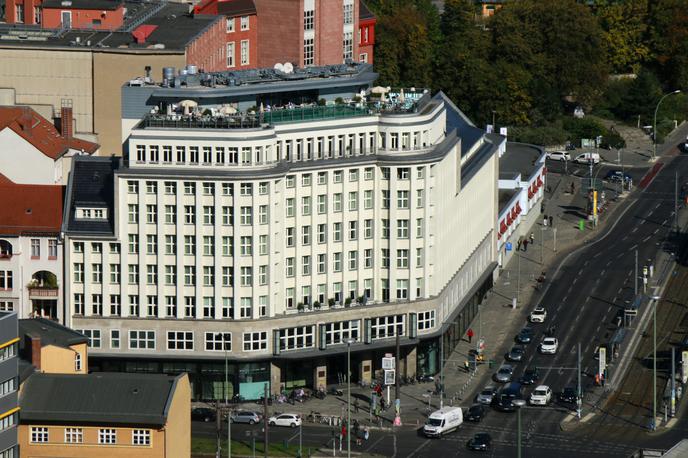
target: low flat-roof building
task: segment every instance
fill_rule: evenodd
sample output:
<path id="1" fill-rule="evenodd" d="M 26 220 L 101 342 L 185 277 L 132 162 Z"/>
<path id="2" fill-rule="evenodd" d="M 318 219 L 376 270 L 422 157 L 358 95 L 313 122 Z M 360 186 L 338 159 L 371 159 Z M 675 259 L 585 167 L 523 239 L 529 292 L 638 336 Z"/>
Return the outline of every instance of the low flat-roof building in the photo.
<path id="1" fill-rule="evenodd" d="M 120 458 L 189 458 L 191 451 L 190 390 L 188 377 L 184 374 L 177 376 L 150 374 L 100 373 L 84 375 L 49 374 L 35 373 L 24 382 L 20 399 L 22 411 L 19 433 L 20 448 L 23 456 L 59 458 L 92 458 L 97 457 Z"/>
<path id="2" fill-rule="evenodd" d="M 19 354 L 22 360 L 32 365 L 35 371 L 56 374 L 88 374 L 88 355 L 87 350 L 88 338 L 84 335 L 59 324 L 54 321 L 41 318 L 19 319 Z"/>

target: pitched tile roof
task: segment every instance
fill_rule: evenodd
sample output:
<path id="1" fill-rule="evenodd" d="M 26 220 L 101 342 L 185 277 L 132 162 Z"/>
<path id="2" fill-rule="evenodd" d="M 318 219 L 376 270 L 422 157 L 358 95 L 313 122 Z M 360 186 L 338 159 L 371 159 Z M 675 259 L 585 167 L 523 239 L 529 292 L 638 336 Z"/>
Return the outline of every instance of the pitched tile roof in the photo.
<path id="1" fill-rule="evenodd" d="M 0 182 L 0 195 L 3 203 L 0 207 L 0 235 L 19 235 L 27 233 L 56 233 L 60 231 L 62 218 L 64 187 L 57 185 L 24 185 Z"/>
<path id="2" fill-rule="evenodd" d="M 87 153 L 92 154 L 99 148 L 98 144 L 75 138 L 63 138 L 52 123 L 29 107 L 7 106 L 0 106 L 0 130 L 9 128 L 30 143 L 44 154 L 53 159 L 57 159 L 70 149 L 83 150 Z"/>
<path id="3" fill-rule="evenodd" d="M 175 377 L 161 374 L 111 373 L 102 373 L 80 374 L 54 374 L 36 373 L 30 376 L 24 384 L 19 402 L 22 410 L 21 423 L 42 422 L 64 424 L 119 424 L 157 426 L 165 425 L 171 401 L 175 392 L 178 380 L 185 375 Z"/>

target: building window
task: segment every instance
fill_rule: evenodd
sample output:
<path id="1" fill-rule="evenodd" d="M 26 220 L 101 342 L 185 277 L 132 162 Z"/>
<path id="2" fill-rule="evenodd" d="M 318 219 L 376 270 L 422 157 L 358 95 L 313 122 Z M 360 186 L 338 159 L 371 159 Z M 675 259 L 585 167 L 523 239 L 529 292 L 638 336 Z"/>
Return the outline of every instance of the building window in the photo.
<path id="1" fill-rule="evenodd" d="M 352 59 L 353 57 L 353 32 L 345 32 L 343 35 L 343 60 Z"/>
<path id="2" fill-rule="evenodd" d="M 404 315 L 394 315 L 390 316 L 375 317 L 371 319 L 372 335 L 372 339 L 380 339 L 384 338 L 395 337 L 398 330 L 401 330 L 400 334 L 404 336 L 405 330 L 405 324 Z"/>
<path id="3" fill-rule="evenodd" d="M 19 23 L 24 23 L 25 19 L 24 10 L 24 6 L 21 4 L 17 4 L 15 5 L 16 17 L 16 22 Z"/>
<path id="4" fill-rule="evenodd" d="M 227 33 L 231 33 L 235 31 L 235 18 L 233 17 L 227 17 L 226 20 L 226 31 Z"/>
<path id="5" fill-rule="evenodd" d="M 240 302 L 240 318 L 252 318 L 252 298 L 250 297 L 241 297 Z"/>
<path id="6" fill-rule="evenodd" d="M 229 68 L 235 67 L 235 42 L 227 42 L 226 45 L 226 66 Z"/>
<path id="7" fill-rule="evenodd" d="M 312 348 L 314 345 L 314 334 L 315 326 L 305 326 L 282 329 L 279 330 L 280 350 L 295 350 L 308 348 Z"/>
<path id="8" fill-rule="evenodd" d="M 344 17 L 343 23 L 346 25 L 355 23 L 354 22 L 353 18 L 354 8 L 353 1 L 351 0 L 344 0 L 343 7 L 343 19 Z"/>
<path id="9" fill-rule="evenodd" d="M 35 23 L 39 25 L 40 24 L 42 23 L 42 8 L 39 6 L 35 6 L 34 9 L 34 13 Z"/>
<path id="10" fill-rule="evenodd" d="M 167 350 L 193 350 L 193 332 L 189 331 L 168 331 L 167 336 Z"/>
<path id="11" fill-rule="evenodd" d="M 155 331 L 149 330 L 129 330 L 129 348 L 136 350 L 140 349 L 144 350 L 148 349 L 153 350 L 155 349 Z"/>
<path id="12" fill-rule="evenodd" d="M 304 31 L 307 31 L 314 30 L 314 10 L 308 10 L 304 11 Z"/>
<path id="13" fill-rule="evenodd" d="M 0 396 L 4 396 L 15 391 L 16 391 L 16 378 L 11 378 L 1 383 L 0 384 Z"/>
<path id="14" fill-rule="evenodd" d="M 211 332 L 205 332 L 205 351 L 226 351 L 231 352 L 232 336 L 230 332 L 219 333 Z"/>
<path id="15" fill-rule="evenodd" d="M 0 361 L 4 361 L 14 357 L 16 354 L 16 348 L 17 344 L 16 343 L 7 346 L 1 349 L 0 350 Z"/>
<path id="16" fill-rule="evenodd" d="M 397 238 L 401 239 L 405 239 L 409 238 L 409 220 L 405 219 L 401 219 L 397 220 Z"/>
<path id="17" fill-rule="evenodd" d="M 149 446 L 151 442 L 151 435 L 150 430 L 144 429 L 134 429 L 132 432 L 132 444 L 139 446 Z"/>
<path id="18" fill-rule="evenodd" d="M 418 331 L 427 331 L 433 329 L 435 326 L 435 310 L 429 310 L 431 311 L 419 312 L 417 316 L 417 325 Z"/>
<path id="19" fill-rule="evenodd" d="M 401 249 L 397 250 L 397 268 L 408 268 L 408 250 L 406 249 Z"/>
<path id="20" fill-rule="evenodd" d="M 267 333 L 265 330 L 260 332 L 251 332 L 243 333 L 243 349 L 245 352 L 265 350 L 267 349 Z"/>
<path id="21" fill-rule="evenodd" d="M 405 300 L 408 299 L 409 281 L 406 279 L 398 279 L 397 282 L 397 299 L 401 300 Z"/>
<path id="22" fill-rule="evenodd" d="M 305 38 L 304 41 L 303 56 L 304 62 L 304 66 L 310 66 L 314 65 L 314 38 Z"/>
<path id="23" fill-rule="evenodd" d="M 14 311 L 14 305 L 12 301 L 0 301 L 0 311 L 6 312 L 10 311 Z"/>
<path id="24" fill-rule="evenodd" d="M 241 16 L 240 23 L 240 29 L 243 31 L 249 30 L 249 16 Z"/>
<path id="25" fill-rule="evenodd" d="M 32 259 L 36 259 L 40 258 L 40 240 L 38 239 L 31 239 L 31 257 Z"/>
<path id="26" fill-rule="evenodd" d="M 51 239 L 52 240 L 48 240 L 48 255 L 49 259 L 56 259 L 58 254 L 57 247 L 57 240 Z"/>
<path id="27" fill-rule="evenodd" d="M 120 331 L 115 329 L 114 329 L 110 331 L 110 345 L 112 349 L 119 349 L 120 347 Z"/>
<path id="28" fill-rule="evenodd" d="M 408 209 L 409 207 L 409 191 L 398 191 L 397 194 L 397 207 L 400 209 Z"/>
<path id="29" fill-rule="evenodd" d="M 46 427 L 31 427 L 31 443 L 46 443 L 49 441 L 48 428 Z"/>
<path id="30" fill-rule="evenodd" d="M 98 438 L 98 444 L 111 445 L 116 444 L 116 429 L 99 429 Z"/>
<path id="31" fill-rule="evenodd" d="M 80 353 L 75 353 L 75 371 L 79 372 L 80 371 L 82 370 L 82 357 Z"/>
<path id="32" fill-rule="evenodd" d="M 65 428 L 64 439 L 65 443 L 83 443 L 83 428 Z"/>
<path id="33" fill-rule="evenodd" d="M 325 324 L 325 339 L 326 345 L 333 345 L 346 343 L 351 339 L 358 341 L 360 337 L 360 320 L 352 320 L 348 321 L 329 323 Z"/>
<path id="34" fill-rule="evenodd" d="M 359 62 L 363 63 L 367 63 L 368 61 L 368 53 L 360 53 L 359 56 Z"/>
<path id="35" fill-rule="evenodd" d="M 85 335 L 88 339 L 88 347 L 95 348 L 101 348 L 101 331 L 98 329 L 82 329 L 76 331 Z"/>
<path id="36" fill-rule="evenodd" d="M 13 271 L 0 271 L 0 290 L 11 290 L 13 287 Z M 74 274 L 75 278 L 75 282 L 79 283 L 83 282 L 83 264 L 75 263 L 74 265 L 75 269 Z M 81 274 L 77 275 L 77 266 L 81 267 L 80 268 L 80 273 Z"/>
<path id="37" fill-rule="evenodd" d="M 242 40 L 241 43 L 241 65 L 248 65 L 249 63 L 249 40 Z"/>

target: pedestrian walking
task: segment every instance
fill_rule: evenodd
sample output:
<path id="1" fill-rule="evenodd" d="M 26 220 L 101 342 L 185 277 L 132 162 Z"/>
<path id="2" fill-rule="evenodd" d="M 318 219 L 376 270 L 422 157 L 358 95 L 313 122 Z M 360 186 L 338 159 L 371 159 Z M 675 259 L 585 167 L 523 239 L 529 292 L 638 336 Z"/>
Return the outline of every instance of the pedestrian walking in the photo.
<path id="1" fill-rule="evenodd" d="M 552 227 L 553 227 L 553 216 L 551 215 L 548 217 L 549 221 L 549 226 Z"/>
<path id="2" fill-rule="evenodd" d="M 359 413 L 359 399 L 355 397 L 354 406 L 355 413 Z"/>
<path id="3" fill-rule="evenodd" d="M 571 194 L 574 194 L 575 192 L 575 183 L 573 182 L 571 182 L 571 187 L 570 185 L 571 190 Z"/>
<path id="4" fill-rule="evenodd" d="M 465 360 L 464 363 L 464 368 L 467 373 L 470 371 L 469 363 L 468 360 Z"/>
<path id="5" fill-rule="evenodd" d="M 368 441 L 370 437 L 369 429 L 366 425 L 366 427 L 364 427 L 364 435 L 363 437 L 365 441 Z"/>
<path id="6" fill-rule="evenodd" d="M 534 239 L 534 234 L 532 231 L 529 238 L 530 244 L 534 244 L 535 238 Z"/>
<path id="7" fill-rule="evenodd" d="M 522 240 L 520 237 L 517 242 L 517 251 L 520 251 L 522 246 Z"/>
<path id="8" fill-rule="evenodd" d="M 523 241 L 523 251 L 527 251 L 527 247 L 529 242 L 528 239 L 527 239 Z"/>
<path id="9" fill-rule="evenodd" d="M 474 335 L 472 328 L 469 328 L 467 332 L 467 335 L 469 343 L 472 343 L 472 339 Z"/>
<path id="10" fill-rule="evenodd" d="M 381 397 L 380 400 L 380 406 L 381 410 L 385 411 L 385 401 L 384 397 Z"/>
<path id="11" fill-rule="evenodd" d="M 543 221 L 543 225 L 546 227 L 548 223 L 548 216 L 546 215 L 544 215 Z"/>

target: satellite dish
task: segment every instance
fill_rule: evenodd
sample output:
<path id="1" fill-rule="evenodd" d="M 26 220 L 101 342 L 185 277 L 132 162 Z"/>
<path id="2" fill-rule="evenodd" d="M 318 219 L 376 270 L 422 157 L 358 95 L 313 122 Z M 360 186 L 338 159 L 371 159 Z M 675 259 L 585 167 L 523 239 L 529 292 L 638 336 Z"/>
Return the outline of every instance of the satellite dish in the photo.
<path id="1" fill-rule="evenodd" d="M 292 64 L 288 62 L 286 63 L 285 63 L 283 67 L 285 73 L 293 73 L 294 68 Z"/>
<path id="2" fill-rule="evenodd" d="M 273 68 L 278 71 L 283 72 L 285 71 L 284 65 L 281 63 L 276 63 Z"/>

